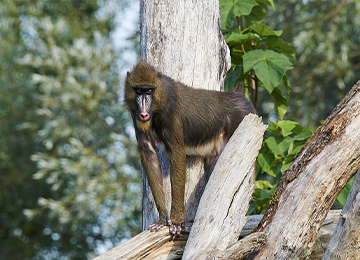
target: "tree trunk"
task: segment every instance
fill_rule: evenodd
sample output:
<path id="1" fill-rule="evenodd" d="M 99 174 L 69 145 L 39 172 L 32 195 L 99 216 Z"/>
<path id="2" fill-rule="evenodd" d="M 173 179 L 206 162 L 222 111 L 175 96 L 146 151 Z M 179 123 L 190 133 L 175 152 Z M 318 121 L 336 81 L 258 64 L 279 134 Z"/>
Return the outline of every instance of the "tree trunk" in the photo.
<path id="1" fill-rule="evenodd" d="M 220 28 L 220 9 L 218 0 L 205 0 L 199 1 L 181 0 L 177 1 L 167 0 L 159 0 L 151 1 L 141 0 L 141 24 L 140 47 L 141 57 L 165 74 L 192 87 L 216 90 L 222 90 L 225 76 L 230 64 L 229 50 L 223 38 Z M 185 193 L 186 212 L 185 217 L 186 222 L 194 220 L 196 210 L 208 177 L 204 173 L 203 160 L 195 157 L 187 159 L 187 181 Z M 158 214 L 148 184 L 143 173 L 143 230 L 147 229 L 149 225 L 158 219 Z M 159 151 L 165 186 L 166 200 L 170 210 L 170 189 L 169 166 L 164 150 Z"/>
<path id="2" fill-rule="evenodd" d="M 349 194 L 344 207 L 341 213 L 341 217 L 339 221 L 332 237 L 327 247 L 323 260 L 337 259 L 350 260 L 360 259 L 360 168 L 353 183 Z"/>
<path id="3" fill-rule="evenodd" d="M 258 116 L 251 114 L 245 117 L 229 141 L 218 160 L 201 199 L 185 250 L 183 259 L 205 259 L 217 254 L 238 240 L 241 230 L 245 223 L 245 215 L 248 209 L 254 188 L 254 170 L 255 162 L 262 144 L 262 137 L 267 127 Z"/>
<path id="4" fill-rule="evenodd" d="M 327 213 L 340 192 L 350 179 L 356 172 L 360 165 L 360 80 L 334 110 L 324 123 L 307 142 L 299 153 L 291 166 L 282 177 L 273 195 L 271 203 L 257 230 L 266 233 L 269 242 L 259 252 L 255 259 L 303 259 L 310 255 L 313 246 L 320 227 Z"/>

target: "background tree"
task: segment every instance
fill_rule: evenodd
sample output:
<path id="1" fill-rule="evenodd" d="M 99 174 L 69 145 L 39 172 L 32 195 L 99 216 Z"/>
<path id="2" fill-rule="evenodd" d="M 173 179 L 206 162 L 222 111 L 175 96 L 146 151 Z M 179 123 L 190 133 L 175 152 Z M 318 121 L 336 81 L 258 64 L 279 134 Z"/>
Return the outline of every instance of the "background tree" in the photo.
<path id="1" fill-rule="evenodd" d="M 128 130 L 129 116 L 120 102 L 117 53 L 113 50 L 110 33 L 114 28 L 114 9 L 110 5 L 119 6 L 124 1 L 103 1 L 101 9 L 97 1 L 2 1 L 0 5 L 1 27 L 0 49 L 1 69 L 0 110 L 1 118 L 0 139 L 1 213 L 0 236 L 2 247 L 0 259 L 29 259 L 33 258 L 58 259 L 82 259 L 93 256 L 102 247 L 109 247 L 138 232 L 140 225 L 140 178 L 135 169 L 139 168 L 134 141 Z"/>
<path id="2" fill-rule="evenodd" d="M 334 107 L 344 96 L 360 77 L 360 53 L 358 47 L 360 43 L 360 20 L 354 18 L 360 15 L 360 6 L 357 0 L 343 0 L 338 2 L 328 1 L 324 2 L 312 0 L 306 1 L 281 1 L 275 0 L 276 10 L 268 9 L 268 14 L 264 19 L 264 23 L 268 24 L 273 28 L 283 30 L 282 38 L 286 41 L 291 43 L 297 58 L 294 69 L 290 71 L 288 77 L 292 86 L 292 90 L 289 101 L 289 110 L 286 117 L 314 130 L 331 112 Z M 269 102 L 262 99 L 261 108 L 264 113 L 269 113 Z"/>

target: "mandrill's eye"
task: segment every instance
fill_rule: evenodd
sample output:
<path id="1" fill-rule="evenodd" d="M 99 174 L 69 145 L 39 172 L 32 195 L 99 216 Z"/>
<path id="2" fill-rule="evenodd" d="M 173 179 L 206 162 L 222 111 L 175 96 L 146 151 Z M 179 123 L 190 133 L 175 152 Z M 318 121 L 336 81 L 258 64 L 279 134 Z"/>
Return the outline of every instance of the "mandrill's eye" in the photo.
<path id="1" fill-rule="evenodd" d="M 148 95 L 152 93 L 153 91 L 153 89 L 147 89 L 146 91 L 146 95 L 147 93 Z"/>
<path id="2" fill-rule="evenodd" d="M 143 90 L 140 88 L 136 88 L 135 90 L 137 94 L 143 94 Z"/>

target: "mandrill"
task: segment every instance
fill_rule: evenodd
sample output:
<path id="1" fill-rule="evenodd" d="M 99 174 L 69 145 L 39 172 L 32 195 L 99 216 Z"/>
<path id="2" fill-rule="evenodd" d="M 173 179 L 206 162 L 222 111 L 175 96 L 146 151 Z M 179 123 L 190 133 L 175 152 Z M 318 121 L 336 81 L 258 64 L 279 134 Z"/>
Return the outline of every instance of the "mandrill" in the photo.
<path id="1" fill-rule="evenodd" d="M 207 161 L 215 163 L 225 145 L 240 123 L 247 114 L 256 112 L 253 106 L 242 94 L 235 92 L 222 92 L 191 88 L 157 71 L 144 61 L 140 61 L 131 72 L 128 72 L 125 84 L 125 101 L 133 120 L 141 162 L 146 174 L 159 214 L 159 221 L 149 226 L 150 231 L 156 231 L 167 224 L 171 235 L 179 235 L 184 228 L 184 195 L 186 176 L 186 155 L 196 155 L 206 157 Z M 155 149 L 158 141 L 163 144 L 170 160 L 171 200 L 170 216 L 166 207 L 161 168 Z"/>

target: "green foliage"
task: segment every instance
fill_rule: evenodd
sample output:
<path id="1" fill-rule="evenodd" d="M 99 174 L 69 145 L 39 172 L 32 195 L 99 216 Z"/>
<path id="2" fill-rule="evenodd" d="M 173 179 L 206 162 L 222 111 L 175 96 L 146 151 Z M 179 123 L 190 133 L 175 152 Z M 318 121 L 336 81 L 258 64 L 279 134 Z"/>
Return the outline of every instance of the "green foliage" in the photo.
<path id="1" fill-rule="evenodd" d="M 289 58 L 295 59 L 295 55 L 289 44 L 280 39 L 281 31 L 275 31 L 268 26 L 260 22 L 266 13 L 263 4 L 267 4 L 274 8 L 273 1 L 243 1 L 248 3 L 243 5 L 238 2 L 234 3 L 233 8 L 230 8 L 232 1 L 222 0 L 221 4 L 223 13 L 222 28 L 226 30 L 224 36 L 230 48 L 232 57 L 232 67 L 225 82 L 225 88 L 229 90 L 241 82 L 256 107 L 258 87 L 264 87 L 274 101 L 275 112 L 278 118 L 283 119 L 287 111 L 290 88 L 285 72 L 293 68 Z M 287 120 L 271 122 L 267 130 L 257 161 L 257 172 L 264 173 L 275 178 L 289 167 L 298 151 L 312 134 L 310 130 L 297 123 Z M 254 210 L 258 213 L 263 213 L 266 209 L 275 186 L 266 180 L 257 180 L 253 196 L 254 202 L 250 207 L 249 212 Z M 279 84 L 285 82 L 286 96 L 282 94 Z"/>
<path id="2" fill-rule="evenodd" d="M 343 189 L 337 198 L 337 201 L 343 206 L 344 206 L 347 198 L 350 191 L 355 178 L 355 176 L 354 175 L 351 179 Z"/>
<path id="3" fill-rule="evenodd" d="M 276 1 L 276 12 L 268 7 L 268 14 L 264 19 L 264 24 L 270 24 L 274 28 L 283 28 L 283 39 L 291 43 L 297 57 L 296 68 L 289 72 L 288 76 L 292 84 L 292 94 L 289 100 L 290 107 L 287 116 L 314 130 L 319 126 L 321 120 L 324 120 L 360 77 L 360 55 L 359 51 L 360 41 L 360 19 L 353 19 L 360 16 L 360 6 L 358 0 L 352 0 L 344 2 L 332 1 L 302 1 L 291 0 L 289 1 Z M 266 106 L 268 99 L 264 96 L 260 97 L 262 106 L 258 108 L 265 113 L 269 111 Z"/>
<path id="4" fill-rule="evenodd" d="M 129 131 L 131 123 L 129 115 L 119 101 L 120 97 L 117 58 L 110 39 L 110 32 L 113 27 L 113 13 L 99 8 L 98 1 L 15 1 L 5 0 L 0 3 L 0 15 L 2 22 L 0 28 L 0 59 L 2 66 L 0 73 L 0 187 L 1 220 L 0 227 L 1 259 L 80 259 L 93 258 L 101 247 L 108 248 L 137 233 L 140 228 L 140 207 L 141 180 L 138 173 L 139 163 L 133 134 Z"/>
<path id="5" fill-rule="evenodd" d="M 259 49 L 257 50 L 249 51 L 243 55 L 243 63 L 244 73 L 248 72 L 252 69 L 254 69 L 256 75 L 261 82 L 263 82 L 265 88 L 270 95 L 272 93 L 276 86 L 278 86 L 285 74 L 287 70 L 291 69 L 292 67 L 291 63 L 286 56 L 280 53 L 277 53 L 271 50 L 265 50 Z M 284 117 L 280 115 L 281 118 Z"/>
<path id="6" fill-rule="evenodd" d="M 251 214 L 254 210 L 257 214 L 264 214 L 270 201 L 272 193 L 274 192 L 276 185 L 271 184 L 269 181 L 265 180 L 256 180 L 255 183 L 255 190 L 253 194 L 253 196 L 254 202 L 250 204 L 247 214 Z"/>
<path id="7" fill-rule="evenodd" d="M 312 135 L 312 131 L 295 122 L 287 120 L 282 121 L 270 122 L 271 125 L 267 128 L 263 144 L 257 161 L 257 165 L 260 170 L 274 177 L 277 177 L 279 169 L 282 175 L 291 164 L 295 157 L 295 156 L 305 143 Z"/>
<path id="8" fill-rule="evenodd" d="M 257 6 L 257 2 L 253 0 L 229 0 L 227 1 L 220 1 L 221 14 L 221 27 L 224 31 L 225 30 L 230 26 L 234 19 L 236 17 L 244 15 L 249 15 L 252 9 L 256 4 Z"/>
<path id="9" fill-rule="evenodd" d="M 291 118 L 297 118 L 298 122 L 304 124 L 313 129 L 317 127 L 320 121 L 325 119 L 333 109 L 360 77 L 360 70 L 358 65 L 360 61 L 358 47 L 360 43 L 360 25 L 359 20 L 352 18 L 360 16 L 360 6 L 356 0 L 347 1 L 345 5 L 330 1 L 320 3 L 316 1 L 283 1 L 278 3 L 276 13 L 269 9 L 269 14 L 264 20 L 276 26 L 281 25 L 284 31 L 283 37 L 291 41 L 298 58 L 296 68 L 289 73 L 289 77 L 294 84 L 293 91 L 297 94 L 291 96 L 289 100 L 290 107 L 287 116 Z M 336 200 L 343 205 L 353 182 L 349 182 Z"/>
<path id="10" fill-rule="evenodd" d="M 285 80 L 287 71 L 293 68 L 291 63 L 289 57 L 295 60 L 295 55 L 289 44 L 280 39 L 282 31 L 275 31 L 260 21 L 267 14 L 263 4 L 268 5 L 274 8 L 274 1 L 264 1 L 244 0 L 238 1 L 222 0 L 220 3 L 222 14 L 222 28 L 224 31 L 224 37 L 230 48 L 232 60 L 232 67 L 229 71 L 225 83 L 225 89 L 229 90 L 241 83 L 249 97 L 256 107 L 258 88 L 264 87 L 270 96 L 274 98 L 275 111 L 278 118 L 282 120 L 287 110 L 287 102 L 289 95 L 284 96 L 278 85 Z M 287 87 L 291 88 L 288 83 Z"/>
<path id="11" fill-rule="evenodd" d="M 295 54 L 291 48 L 290 44 L 280 39 L 282 31 L 276 31 L 261 22 L 267 12 L 264 5 L 268 5 L 274 8 L 273 1 L 237 1 L 221 0 L 222 18 L 222 28 L 224 32 L 224 37 L 229 46 L 232 59 L 232 66 L 227 75 L 225 82 L 225 89 L 230 90 L 240 83 L 245 88 L 245 92 L 256 107 L 259 88 L 264 88 L 273 99 L 276 116 L 283 121 L 270 122 L 271 126 L 267 130 L 260 153 L 257 160 L 256 171 L 260 173 L 265 173 L 275 178 L 289 167 L 297 152 L 311 135 L 311 131 L 297 123 L 287 120 L 283 120 L 288 108 L 288 99 L 291 88 L 286 75 L 287 71 L 293 68 L 289 58 L 295 60 Z M 266 209 L 275 186 L 266 180 L 257 180 L 253 197 L 254 203 L 250 206 L 249 213 L 254 210 L 258 213 L 263 213 Z M 284 96 L 282 88 L 286 94 Z"/>
<path id="12" fill-rule="evenodd" d="M 340 89 L 344 89 L 344 81 L 349 82 L 350 77 L 354 75 L 354 71 L 349 71 L 349 60 L 358 64 L 359 60 L 355 46 L 351 43 L 350 38 L 359 41 L 358 33 L 349 33 L 345 40 L 336 36 L 345 34 L 341 26 L 347 26 L 349 32 L 359 27 L 351 27 L 351 23 L 359 23 L 354 20 L 347 20 L 360 13 L 359 5 L 354 5 L 355 1 L 350 1 L 351 6 L 340 10 L 336 3 L 321 4 L 321 9 L 317 1 L 309 1 L 309 5 L 298 1 L 290 1 L 278 3 L 282 12 L 274 11 L 275 7 L 273 1 L 239 1 L 221 0 L 222 19 L 221 24 L 225 40 L 229 46 L 232 60 L 232 65 L 225 80 L 225 90 L 230 90 L 239 84 L 244 87 L 245 93 L 251 100 L 256 107 L 261 99 L 261 106 L 257 107 L 258 112 L 266 118 L 268 112 L 271 119 L 270 125 L 265 134 L 263 144 L 258 157 L 256 170 L 258 179 L 255 185 L 254 202 L 250 207 L 249 212 L 263 213 L 267 207 L 271 195 L 277 181 L 280 177 L 292 163 L 297 153 L 312 134 L 310 129 L 303 126 L 298 122 L 306 123 L 314 128 L 313 118 L 319 118 L 316 111 L 324 106 L 325 102 L 319 104 L 318 100 L 329 96 L 336 92 L 329 88 L 327 84 L 337 84 Z M 262 23 L 263 19 L 269 23 L 285 27 L 284 37 L 290 40 L 295 39 L 293 44 L 297 49 L 296 54 L 290 44 L 280 38 L 283 32 L 274 30 L 267 25 Z M 293 67 L 289 59 L 295 61 L 298 54 L 301 58 L 297 64 L 306 64 L 304 68 L 308 76 L 302 75 L 297 65 L 296 70 L 290 71 Z M 338 198 L 339 203 L 344 204 L 351 185 L 349 183 Z M 295 90 L 296 94 L 289 103 L 291 86 L 288 77 L 293 81 L 297 82 Z M 284 120 L 290 103 L 290 118 L 296 118 L 299 122 Z M 339 29 L 337 35 L 330 30 L 331 26 Z M 331 102 L 332 107 L 328 110 L 328 114 L 340 99 L 335 102 Z M 349 59 L 349 53 L 351 49 L 355 50 L 352 54 L 353 59 Z M 344 16 L 337 16 L 329 15 L 341 12 Z M 308 105 L 313 106 L 313 112 L 309 113 Z M 272 14 L 271 18 L 266 17 L 268 10 Z M 329 23 L 325 23 L 319 17 L 327 19 Z M 336 72 L 336 68 L 346 72 L 342 73 Z M 311 105 L 307 100 L 315 100 Z M 330 82 L 329 78 L 338 77 Z M 301 110 L 302 116 L 296 116 Z M 306 88 L 304 92 L 298 90 Z M 305 88 L 302 84 L 306 81 Z M 314 78 L 315 75 L 322 75 Z M 323 16 L 318 15 L 323 12 Z M 359 71 L 357 66 L 355 71 Z"/>

